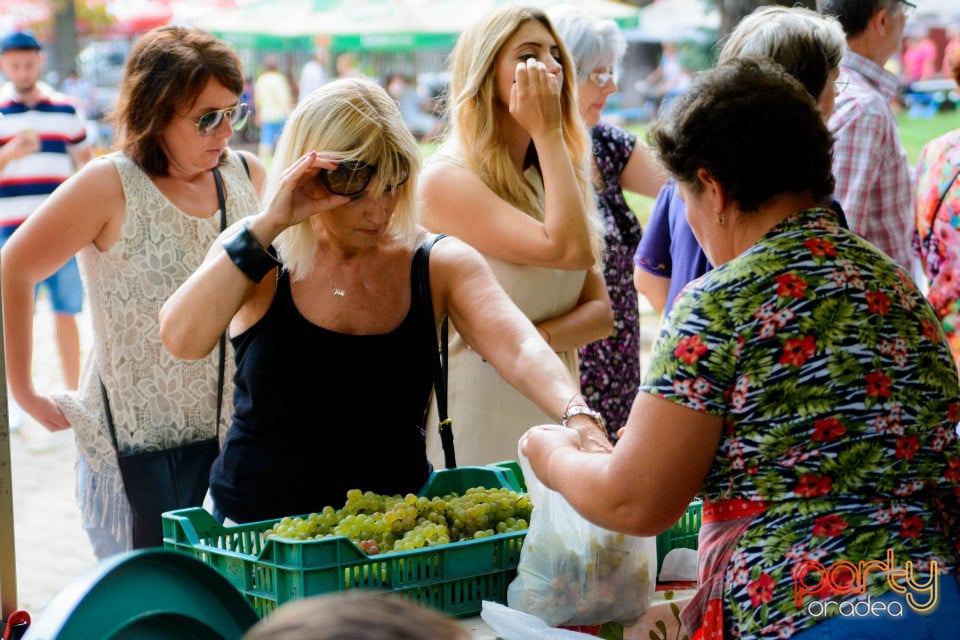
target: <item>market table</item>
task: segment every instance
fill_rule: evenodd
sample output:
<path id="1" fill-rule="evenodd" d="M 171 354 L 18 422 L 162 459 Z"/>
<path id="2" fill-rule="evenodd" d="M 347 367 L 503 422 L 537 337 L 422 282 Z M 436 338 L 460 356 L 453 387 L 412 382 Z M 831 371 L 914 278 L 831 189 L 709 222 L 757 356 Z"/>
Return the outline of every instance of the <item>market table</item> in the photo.
<path id="1" fill-rule="evenodd" d="M 650 606 L 643 616 L 633 625 L 624 630 L 624 640 L 688 640 L 688 636 L 683 632 L 679 620 L 679 612 L 693 596 L 696 590 L 692 583 L 659 584 Z M 461 620 L 461 624 L 470 631 L 473 640 L 496 640 L 499 636 L 478 616 Z"/>

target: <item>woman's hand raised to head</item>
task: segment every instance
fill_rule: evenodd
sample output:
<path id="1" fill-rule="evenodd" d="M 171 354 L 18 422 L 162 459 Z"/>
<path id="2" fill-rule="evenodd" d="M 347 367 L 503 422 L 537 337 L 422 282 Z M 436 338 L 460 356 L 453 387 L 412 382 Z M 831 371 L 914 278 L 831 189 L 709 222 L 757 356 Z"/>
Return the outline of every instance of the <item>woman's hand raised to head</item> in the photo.
<path id="1" fill-rule="evenodd" d="M 510 93 L 509 109 L 511 114 L 535 140 L 539 135 L 561 130 L 561 110 L 560 93 L 562 82 L 562 70 L 556 73 L 550 72 L 544 64 L 533 58 L 529 58 L 524 62 L 517 63 L 516 78 Z"/>
<path id="2" fill-rule="evenodd" d="M 335 169 L 339 163 L 337 159 L 314 151 L 305 154 L 289 166 L 283 173 L 277 188 L 272 195 L 264 215 L 279 231 L 303 221 L 320 212 L 340 206 L 350 201 L 349 197 L 330 193 L 316 178 L 321 171 Z M 272 237 L 265 244 L 272 242 Z M 266 239 L 257 237 L 262 241 Z"/>

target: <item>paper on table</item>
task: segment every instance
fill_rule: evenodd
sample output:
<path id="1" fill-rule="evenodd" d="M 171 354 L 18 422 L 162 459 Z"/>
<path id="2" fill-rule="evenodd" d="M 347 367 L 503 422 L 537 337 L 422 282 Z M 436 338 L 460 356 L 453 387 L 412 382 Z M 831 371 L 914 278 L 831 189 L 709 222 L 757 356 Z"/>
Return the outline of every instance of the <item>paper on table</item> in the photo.
<path id="1" fill-rule="evenodd" d="M 551 627 L 538 617 L 508 607 L 492 601 L 482 601 L 481 617 L 486 624 L 505 640 L 596 640 L 595 636 L 573 631 Z"/>

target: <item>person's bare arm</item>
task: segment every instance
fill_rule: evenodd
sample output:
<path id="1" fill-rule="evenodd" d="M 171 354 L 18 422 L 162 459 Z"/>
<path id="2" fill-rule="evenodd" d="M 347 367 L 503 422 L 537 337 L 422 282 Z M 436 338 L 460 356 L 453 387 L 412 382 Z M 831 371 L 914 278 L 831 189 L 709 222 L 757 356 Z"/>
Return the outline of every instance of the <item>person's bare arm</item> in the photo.
<path id="1" fill-rule="evenodd" d="M 0 252 L 0 272 L 2 283 L 7 381 L 16 400 L 39 424 L 52 431 L 70 427 L 54 404 L 35 390 L 32 377 L 34 286 L 53 274 L 85 246 L 93 244 L 103 251 L 115 238 L 124 214 L 124 197 L 119 177 L 112 163 L 104 161 L 89 164 L 59 187 L 44 202 L 17 230 Z"/>
<path id="2" fill-rule="evenodd" d="M 723 417 L 694 410 L 668 400 L 641 391 L 636 398 L 626 427 L 612 453 L 583 452 L 568 433 L 546 426 L 533 427 L 521 440 L 521 449 L 539 479 L 546 485 L 562 494 L 584 518 L 604 528 L 644 536 L 658 535 L 677 521 L 694 497 L 713 462 L 722 432 Z"/>
<path id="3" fill-rule="evenodd" d="M 569 403 L 584 404 L 580 396 L 578 381 L 573 378 L 565 365 L 528 319 L 504 292 L 483 257 L 469 246 L 455 238 L 447 238 L 435 245 L 431 254 L 430 268 L 432 296 L 444 304 L 436 305 L 438 314 L 445 308 L 454 326 L 470 347 L 494 366 L 500 376 L 559 423 Z M 593 450 L 610 450 L 610 444 L 601 428 L 584 416 L 570 423 L 579 435 L 584 447 Z"/>
<path id="4" fill-rule="evenodd" d="M 670 279 L 655 275 L 639 267 L 634 267 L 634 286 L 638 293 L 646 297 L 652 308 L 659 314 L 663 313 L 669 293 Z"/>
<path id="5" fill-rule="evenodd" d="M 557 352 L 575 350 L 589 343 L 608 337 L 613 329 L 614 317 L 606 284 L 602 274 L 594 270 L 589 270 L 586 274 L 582 291 L 575 307 L 567 313 L 537 324 L 537 328 L 543 333 L 552 349 Z"/>
<path id="6" fill-rule="evenodd" d="M 652 198 L 657 196 L 666 179 L 666 174 L 652 150 L 639 140 L 633 150 L 628 161 L 620 175 L 620 184 L 625 189 Z"/>

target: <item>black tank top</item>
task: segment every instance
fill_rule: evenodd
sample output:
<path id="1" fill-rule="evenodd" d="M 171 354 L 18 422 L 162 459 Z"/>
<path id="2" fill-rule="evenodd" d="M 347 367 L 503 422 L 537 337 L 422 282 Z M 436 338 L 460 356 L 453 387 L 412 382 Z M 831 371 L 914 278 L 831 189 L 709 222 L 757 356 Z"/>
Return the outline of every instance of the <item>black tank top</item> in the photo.
<path id="1" fill-rule="evenodd" d="M 239 523 L 311 513 L 329 505 L 338 508 L 344 504 L 346 491 L 353 488 L 391 495 L 419 492 L 431 470 L 426 454 L 423 424 L 432 386 L 431 359 L 437 343 L 430 343 L 419 300 L 416 274 L 411 271 L 411 308 L 397 329 L 383 335 L 344 335 L 311 324 L 299 313 L 292 299 L 289 275 L 285 270 L 278 277 L 276 294 L 265 316 L 244 333 L 231 339 L 237 361 L 234 398 L 235 412 L 222 450 L 211 470 L 211 491 L 220 513 Z"/>

